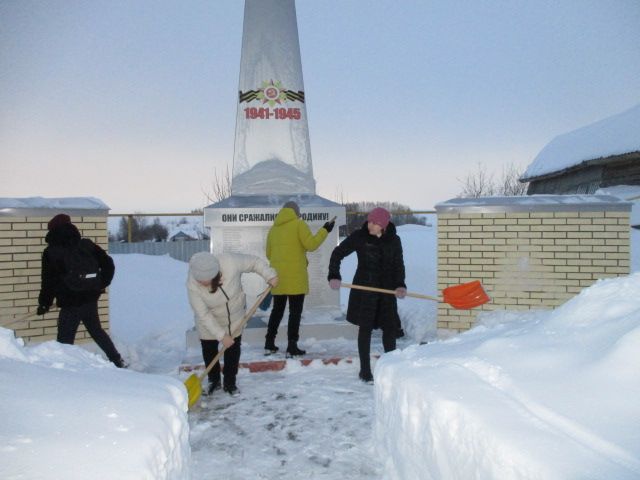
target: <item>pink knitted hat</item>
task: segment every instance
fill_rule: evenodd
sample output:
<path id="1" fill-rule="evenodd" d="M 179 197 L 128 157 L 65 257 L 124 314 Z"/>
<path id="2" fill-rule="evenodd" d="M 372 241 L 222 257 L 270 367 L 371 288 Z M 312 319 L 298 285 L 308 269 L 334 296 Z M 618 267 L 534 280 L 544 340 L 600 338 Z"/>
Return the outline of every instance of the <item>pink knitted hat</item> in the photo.
<path id="1" fill-rule="evenodd" d="M 391 216 L 389 212 L 385 209 L 380 207 L 376 207 L 368 215 L 367 220 L 380 226 L 384 229 L 386 229 L 390 221 Z"/>

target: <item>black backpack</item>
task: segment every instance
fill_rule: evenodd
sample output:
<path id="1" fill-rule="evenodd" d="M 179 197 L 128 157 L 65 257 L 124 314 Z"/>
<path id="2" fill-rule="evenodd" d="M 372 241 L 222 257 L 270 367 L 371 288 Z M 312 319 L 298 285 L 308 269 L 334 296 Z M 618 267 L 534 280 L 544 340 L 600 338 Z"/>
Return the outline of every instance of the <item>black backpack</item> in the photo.
<path id="1" fill-rule="evenodd" d="M 90 239 L 83 238 L 77 244 L 65 247 L 62 256 L 63 267 L 62 280 L 68 289 L 77 292 L 93 292 L 102 290 L 104 286 L 101 271 L 100 264 L 98 260 L 94 243 Z"/>

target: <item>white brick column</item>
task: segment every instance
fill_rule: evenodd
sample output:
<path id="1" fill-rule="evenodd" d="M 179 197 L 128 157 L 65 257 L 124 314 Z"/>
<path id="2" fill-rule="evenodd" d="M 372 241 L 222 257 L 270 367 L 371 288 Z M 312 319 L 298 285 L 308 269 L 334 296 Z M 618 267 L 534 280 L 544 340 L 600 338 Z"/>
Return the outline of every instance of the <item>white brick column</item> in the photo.
<path id="1" fill-rule="evenodd" d="M 470 310 L 458 310 L 440 302 L 438 310 L 438 327 L 458 331 L 472 328 L 478 311 L 499 309 L 520 310 L 536 308 L 555 308 L 598 279 L 630 274 L 630 219 L 631 204 L 614 197 L 602 195 L 540 195 L 524 197 L 488 197 L 476 199 L 454 199 L 437 205 L 438 219 L 438 290 L 474 280 L 481 281 L 492 300 L 481 307 Z"/>

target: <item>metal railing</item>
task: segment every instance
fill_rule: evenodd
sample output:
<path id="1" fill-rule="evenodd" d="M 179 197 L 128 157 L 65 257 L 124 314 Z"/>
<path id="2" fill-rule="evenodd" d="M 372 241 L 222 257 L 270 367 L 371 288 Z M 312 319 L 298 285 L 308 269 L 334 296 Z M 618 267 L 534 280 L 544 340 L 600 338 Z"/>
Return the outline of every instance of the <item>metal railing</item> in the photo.
<path id="1" fill-rule="evenodd" d="M 136 213 L 114 214 L 109 214 L 108 217 L 122 217 L 127 218 L 127 242 L 132 244 L 132 226 L 134 217 L 184 217 L 191 216 L 202 217 L 204 213 L 200 212 L 201 213 Z M 417 215 L 436 214 L 436 210 L 408 210 L 404 211 L 391 211 L 392 216 Z M 367 212 L 353 211 L 347 211 L 346 213 L 347 217 L 360 215 L 361 216 L 365 216 Z M 112 244 L 116 245 L 115 242 L 110 242 L 110 249 Z"/>

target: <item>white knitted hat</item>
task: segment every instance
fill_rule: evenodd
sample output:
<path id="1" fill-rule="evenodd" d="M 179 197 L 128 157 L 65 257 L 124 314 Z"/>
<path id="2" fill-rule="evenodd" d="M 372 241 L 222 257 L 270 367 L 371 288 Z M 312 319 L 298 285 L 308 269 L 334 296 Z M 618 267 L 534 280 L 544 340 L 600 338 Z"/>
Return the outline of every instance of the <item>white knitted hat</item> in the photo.
<path id="1" fill-rule="evenodd" d="M 219 272 L 219 264 L 215 256 L 207 252 L 199 252 L 192 256 L 189 262 L 190 272 L 194 279 L 198 281 L 205 281 L 212 280 Z"/>

